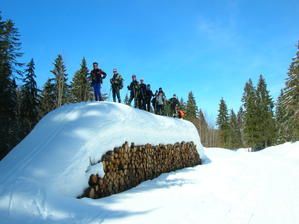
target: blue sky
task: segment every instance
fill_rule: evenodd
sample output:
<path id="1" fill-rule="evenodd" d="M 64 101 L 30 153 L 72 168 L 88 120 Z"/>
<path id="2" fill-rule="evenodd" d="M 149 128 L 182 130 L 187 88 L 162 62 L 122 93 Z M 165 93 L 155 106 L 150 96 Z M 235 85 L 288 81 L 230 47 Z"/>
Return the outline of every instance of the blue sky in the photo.
<path id="1" fill-rule="evenodd" d="M 41 88 L 47 79 L 53 75 L 49 72 L 53 66 L 53 61 L 59 53 L 63 55 L 70 79 L 79 67 L 82 57 L 85 56 L 90 68 L 93 61 L 98 61 L 103 70 L 112 76 L 112 70 L 115 66 L 124 77 L 127 85 L 133 73 L 152 85 L 154 90 L 162 86 L 169 98 L 174 93 L 186 99 L 189 91 L 193 91 L 199 107 L 203 109 L 208 119 L 213 122 L 217 114 L 219 102 L 222 96 L 230 107 L 237 111 L 241 103 L 241 99 L 245 82 L 251 77 L 255 84 L 260 74 L 265 76 L 270 92 L 275 100 L 283 86 L 289 64 L 296 51 L 295 45 L 299 39 L 299 0 L 254 0 L 246 1 L 230 0 L 226 1 L 222 0 L 199 1 L 193 0 L 136 0 L 132 1 L 108 0 L 71 1 L 43 0 L 1 0 L 2 17 L 14 20 L 21 34 L 22 48 L 24 54 L 23 61 L 27 62 L 33 57 L 35 61 L 38 84 Z M 104 91 L 108 92 L 110 87 L 107 78 L 104 84 Z M 127 90 L 123 89 L 122 96 L 126 94 Z"/>

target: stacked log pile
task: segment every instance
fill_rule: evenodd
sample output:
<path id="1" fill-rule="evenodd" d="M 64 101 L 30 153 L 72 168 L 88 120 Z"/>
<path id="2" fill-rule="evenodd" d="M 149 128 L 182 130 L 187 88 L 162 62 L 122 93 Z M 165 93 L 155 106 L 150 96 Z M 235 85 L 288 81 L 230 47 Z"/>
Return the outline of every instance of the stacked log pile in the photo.
<path id="1" fill-rule="evenodd" d="M 107 196 L 127 190 L 146 180 L 152 179 L 164 173 L 187 167 L 190 167 L 201 164 L 201 161 L 199 155 L 193 142 L 184 142 L 164 145 L 162 144 L 155 146 L 148 144 L 135 146 L 133 142 L 130 147 L 127 142 L 120 147 L 114 148 L 114 151 L 109 151 L 103 156 L 99 162 L 102 162 L 105 174 L 104 177 L 92 174 L 89 179 L 89 186 L 80 197 L 87 197 L 95 199 Z"/>

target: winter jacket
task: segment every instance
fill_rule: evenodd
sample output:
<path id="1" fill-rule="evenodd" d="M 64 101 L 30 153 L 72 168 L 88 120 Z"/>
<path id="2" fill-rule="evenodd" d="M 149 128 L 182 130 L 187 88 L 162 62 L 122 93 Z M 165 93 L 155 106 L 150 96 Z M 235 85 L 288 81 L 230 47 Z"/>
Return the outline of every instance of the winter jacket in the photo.
<path id="1" fill-rule="evenodd" d="M 156 95 L 156 104 L 159 105 L 164 105 L 165 101 L 165 96 L 161 94 L 160 93 L 157 97 Z"/>
<path id="2" fill-rule="evenodd" d="M 107 74 L 102 70 L 100 69 L 93 69 L 91 72 L 92 85 L 93 84 L 98 83 L 102 84 L 103 81 L 102 80 L 106 78 Z"/>
<path id="3" fill-rule="evenodd" d="M 141 83 L 139 87 L 141 87 L 139 89 L 140 97 L 143 99 L 147 98 L 146 97 L 146 84 L 142 83 Z"/>
<path id="4" fill-rule="evenodd" d="M 146 92 L 146 100 L 150 102 L 153 96 L 155 96 L 152 91 L 151 89 L 147 89 Z"/>
<path id="5" fill-rule="evenodd" d="M 123 87 L 123 79 L 119 73 L 116 74 L 115 73 L 111 79 L 110 78 L 110 82 L 111 84 L 113 89 L 122 89 Z"/>
<path id="6" fill-rule="evenodd" d="M 184 118 L 185 114 L 186 113 L 182 110 L 178 110 L 178 118 Z"/>
<path id="7" fill-rule="evenodd" d="M 175 107 L 178 106 L 180 104 L 177 98 L 174 97 L 169 100 L 171 108 L 173 109 L 177 108 Z"/>
<path id="8" fill-rule="evenodd" d="M 137 80 L 133 80 L 135 81 L 132 81 L 130 85 L 128 86 L 128 90 L 130 90 L 132 92 L 137 93 L 137 92 L 139 88 L 139 84 Z"/>

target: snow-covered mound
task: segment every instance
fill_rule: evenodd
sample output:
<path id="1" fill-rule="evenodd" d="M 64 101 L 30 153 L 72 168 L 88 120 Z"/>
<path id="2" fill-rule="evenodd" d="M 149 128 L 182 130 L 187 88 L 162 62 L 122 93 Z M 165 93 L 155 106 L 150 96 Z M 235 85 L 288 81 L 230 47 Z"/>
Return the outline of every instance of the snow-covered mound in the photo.
<path id="1" fill-rule="evenodd" d="M 37 125 L 34 129 L 20 144 L 13 149 L 9 155 L 0 162 L 0 170 L 1 174 L 0 181 L 1 185 L 0 192 L 5 192 L 4 188 L 8 188 L 17 183 L 22 185 L 35 182 L 33 188 L 42 188 L 65 195 L 75 197 L 81 194 L 86 186 L 89 174 L 85 171 L 89 169 L 90 161 L 98 161 L 104 153 L 124 143 L 125 141 L 137 144 L 145 144 L 174 143 L 180 141 L 193 141 L 197 146 L 199 152 L 202 148 L 199 136 L 195 127 L 188 121 L 161 116 L 159 116 L 121 104 L 117 104 L 108 102 L 94 102 L 92 103 L 85 103 L 66 105 L 46 115 Z"/>

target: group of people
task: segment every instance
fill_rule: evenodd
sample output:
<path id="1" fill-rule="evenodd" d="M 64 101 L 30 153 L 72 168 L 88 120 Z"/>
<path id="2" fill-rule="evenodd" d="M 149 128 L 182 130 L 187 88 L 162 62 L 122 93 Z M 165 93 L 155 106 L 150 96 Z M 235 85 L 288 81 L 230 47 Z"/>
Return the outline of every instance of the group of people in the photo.
<path id="1" fill-rule="evenodd" d="M 174 94 L 172 98 L 167 101 L 165 94 L 161 87 L 154 93 L 152 92 L 150 84 L 145 84 L 143 79 L 140 79 L 140 82 L 137 81 L 136 75 L 132 75 L 132 80 L 129 86 L 127 87 L 130 92 L 130 96 L 127 103 L 129 106 L 134 100 L 134 107 L 161 115 L 163 115 L 166 103 L 169 103 L 170 107 L 171 115 L 177 117 L 181 118 L 184 116 L 184 112 L 179 109 L 180 104 L 175 94 Z M 102 69 L 100 69 L 97 62 L 93 62 L 93 69 L 90 73 L 91 84 L 93 88 L 94 92 L 95 100 L 100 102 L 102 99 L 101 90 L 101 86 L 103 82 L 107 75 Z M 113 101 L 116 102 L 116 100 L 121 104 L 120 91 L 123 87 L 123 80 L 122 76 L 118 73 L 117 69 L 113 69 L 113 75 L 111 79 L 110 79 Z"/>

